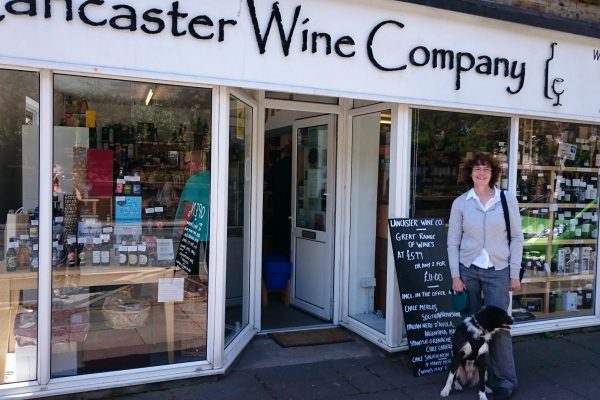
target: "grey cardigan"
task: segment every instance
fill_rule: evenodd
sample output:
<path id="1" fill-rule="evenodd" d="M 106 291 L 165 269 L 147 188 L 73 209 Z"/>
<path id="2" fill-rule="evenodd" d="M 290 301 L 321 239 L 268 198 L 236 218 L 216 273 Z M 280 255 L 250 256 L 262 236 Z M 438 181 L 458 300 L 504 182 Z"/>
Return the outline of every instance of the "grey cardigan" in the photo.
<path id="1" fill-rule="evenodd" d="M 510 249 L 508 243 L 506 225 L 500 200 L 485 212 L 474 197 L 467 200 L 468 191 L 454 200 L 451 210 L 447 242 L 447 248 L 451 274 L 453 278 L 460 276 L 459 269 L 459 263 L 469 267 L 485 247 L 496 270 L 500 270 L 510 266 L 510 278 L 518 278 L 521 265 L 523 246 L 523 236 L 518 203 L 514 194 L 505 191 L 510 218 L 511 236 Z"/>

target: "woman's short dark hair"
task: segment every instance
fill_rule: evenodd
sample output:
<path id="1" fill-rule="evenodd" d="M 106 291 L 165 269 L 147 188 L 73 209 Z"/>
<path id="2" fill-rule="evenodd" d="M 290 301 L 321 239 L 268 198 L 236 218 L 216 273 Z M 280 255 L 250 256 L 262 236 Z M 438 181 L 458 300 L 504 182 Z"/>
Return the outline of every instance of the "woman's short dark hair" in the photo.
<path id="1" fill-rule="evenodd" d="M 493 157 L 491 153 L 485 152 L 477 152 L 464 164 L 464 171 L 465 181 L 472 187 L 474 184 L 471 175 L 473 168 L 478 165 L 488 166 L 492 169 L 491 174 L 491 178 L 489 182 L 490 188 L 493 188 L 495 184 L 498 180 L 501 170 L 498 161 Z"/>

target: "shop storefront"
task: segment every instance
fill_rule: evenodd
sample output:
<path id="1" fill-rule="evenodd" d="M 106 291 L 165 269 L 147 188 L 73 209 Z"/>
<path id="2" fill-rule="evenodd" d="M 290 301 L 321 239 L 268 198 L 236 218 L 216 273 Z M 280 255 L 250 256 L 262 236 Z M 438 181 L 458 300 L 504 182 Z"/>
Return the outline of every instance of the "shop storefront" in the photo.
<path id="1" fill-rule="evenodd" d="M 515 335 L 600 324 L 597 279 L 598 176 L 600 169 L 600 43 L 590 38 L 386 0 L 352 2 L 304 0 L 293 4 L 261 0 L 191 2 L 155 1 L 153 5 L 110 1 L 30 1 L 0 1 L 0 83 L 0 133 L 2 241 L 0 284 L 1 397 L 33 397 L 224 373 L 252 338 L 262 332 L 311 326 L 342 325 L 390 352 L 407 350 L 401 304 L 386 223 L 389 217 L 448 217 L 452 200 L 464 190 L 460 166 L 473 151 L 491 151 L 503 166 L 499 186 L 517 193 L 525 236 L 523 288 L 513 295 L 512 312 L 518 319 Z"/>

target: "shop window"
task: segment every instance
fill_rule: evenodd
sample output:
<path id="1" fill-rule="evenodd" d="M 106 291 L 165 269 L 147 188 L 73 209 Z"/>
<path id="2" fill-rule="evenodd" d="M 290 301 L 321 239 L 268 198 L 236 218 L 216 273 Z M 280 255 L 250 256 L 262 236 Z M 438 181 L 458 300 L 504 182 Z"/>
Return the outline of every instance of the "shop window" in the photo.
<path id="1" fill-rule="evenodd" d="M 388 215 L 389 190 L 390 134 L 391 110 L 354 116 L 352 127 L 352 167 L 350 255 L 349 292 L 349 316 L 385 334 L 388 233 L 387 223 Z"/>
<path id="2" fill-rule="evenodd" d="M 410 213 L 411 217 L 428 218 L 443 218 L 448 221 L 453 200 L 468 189 L 462 173 L 463 164 L 474 152 L 483 151 L 492 153 L 498 160 L 502 169 L 497 186 L 504 189 L 508 189 L 508 158 L 510 119 L 503 117 L 429 110 L 415 109 L 412 113 L 412 139 L 413 143 L 411 173 L 411 194 Z"/>
<path id="3" fill-rule="evenodd" d="M 57 75 L 54 79 L 54 108 L 52 270 L 52 377 L 77 375 L 206 359 L 207 301 L 208 296 L 211 132 L 211 90 L 151 83 Z"/>
<path id="4" fill-rule="evenodd" d="M 315 103 L 326 104 L 330 104 L 337 105 L 339 101 L 337 97 L 333 97 L 314 95 L 310 95 L 304 94 L 283 92 L 267 91 L 265 94 L 265 98 L 293 101 Z"/>
<path id="5" fill-rule="evenodd" d="M 225 343 L 229 344 L 248 323 L 249 313 L 249 291 L 250 280 L 249 275 L 250 225 L 251 175 L 251 152 L 253 121 L 252 116 L 253 108 L 231 95 L 230 100 L 229 153 L 229 176 L 227 244 L 226 304 L 225 327 Z"/>
<path id="6" fill-rule="evenodd" d="M 39 215 L 38 211 L 39 185 L 39 77 L 38 73 L 7 70 L 0 70 L 0 161 L 3 172 L 0 176 L 0 211 L 3 220 L 0 226 L 0 316 L 1 336 L 4 340 L 0 354 L 0 383 L 20 382 L 37 379 L 37 326 L 39 251 Z"/>
<path id="7" fill-rule="evenodd" d="M 524 272 L 522 289 L 513 295 L 513 304 L 519 320 L 537 320 L 589 315 L 594 315 L 598 214 L 598 173 L 600 166 L 600 126 L 522 119 L 519 126 L 519 147 L 517 173 L 517 194 L 520 206 L 525 241 L 522 267 Z"/>

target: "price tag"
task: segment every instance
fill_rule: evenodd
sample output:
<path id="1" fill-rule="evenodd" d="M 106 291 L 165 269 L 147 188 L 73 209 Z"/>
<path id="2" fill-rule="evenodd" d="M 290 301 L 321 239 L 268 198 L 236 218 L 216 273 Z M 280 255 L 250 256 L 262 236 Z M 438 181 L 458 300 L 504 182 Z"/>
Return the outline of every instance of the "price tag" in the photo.
<path id="1" fill-rule="evenodd" d="M 173 239 L 156 239 L 157 255 L 157 259 L 161 261 L 170 260 L 174 260 Z"/>

